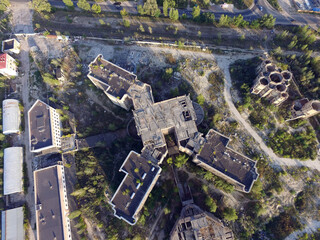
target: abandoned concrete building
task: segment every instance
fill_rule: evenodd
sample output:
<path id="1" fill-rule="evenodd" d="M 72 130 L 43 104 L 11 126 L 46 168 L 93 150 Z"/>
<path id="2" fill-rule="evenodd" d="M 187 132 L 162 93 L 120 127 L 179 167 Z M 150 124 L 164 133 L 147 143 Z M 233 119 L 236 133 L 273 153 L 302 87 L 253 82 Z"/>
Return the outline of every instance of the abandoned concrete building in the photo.
<path id="1" fill-rule="evenodd" d="M 233 232 L 227 227 L 217 218 L 212 214 L 204 211 L 197 206 L 193 204 L 189 204 L 183 208 L 181 212 L 180 217 L 176 222 L 170 234 L 170 240 L 192 240 L 196 239 L 207 240 L 233 240 L 234 238 Z"/>
<path id="2" fill-rule="evenodd" d="M 198 166 L 200 166 L 216 175 L 221 177 L 235 186 L 237 190 L 245 192 L 250 192 L 254 182 L 256 181 L 259 175 L 258 175 L 256 167 L 256 162 L 250 159 L 231 149 L 227 146 L 229 142 L 229 138 L 217 132 L 212 129 L 211 128 L 206 136 L 206 142 L 202 147 L 200 152 L 196 156 L 193 160 Z"/>
<path id="3" fill-rule="evenodd" d="M 283 71 L 274 64 L 269 60 L 264 60 L 261 64 L 256 71 L 258 76 L 256 78 L 253 86 L 251 90 L 251 93 L 258 95 L 262 98 L 266 98 L 271 103 L 278 106 L 289 98 L 288 89 L 292 77 L 292 73 L 286 70 Z"/>
<path id="4" fill-rule="evenodd" d="M 50 149 L 55 148 L 60 148 L 61 146 L 60 116 L 59 115 L 54 108 L 51 107 L 47 104 L 40 100 L 37 100 L 29 110 L 28 113 L 29 132 L 29 136 L 30 152 L 39 152 Z"/>
<path id="5" fill-rule="evenodd" d="M 157 180 L 161 171 L 159 166 L 167 155 L 171 155 L 168 148 L 165 136 L 172 135 L 177 148 L 177 152 L 181 151 L 191 156 L 198 153 L 206 141 L 198 131 L 197 126 L 197 115 L 194 105 L 189 96 L 182 96 L 155 103 L 153 98 L 151 86 L 138 80 L 136 75 L 104 59 L 102 55 L 98 55 L 89 66 L 88 78 L 99 88 L 106 94 L 113 103 L 127 110 L 133 107 L 133 115 L 138 135 L 140 136 L 143 144 L 143 148 L 140 154 L 134 152 L 130 152 L 120 170 L 126 174 L 124 178 L 110 202 L 113 208 L 115 216 L 123 220 L 132 225 L 136 223 L 138 214 L 142 206 Z M 223 172 L 219 172 L 219 176 L 226 178 L 231 178 L 234 176 Z M 237 189 L 247 192 L 247 187 Z M 237 178 L 232 184 L 239 184 Z M 232 161 L 228 167 L 232 168 Z M 244 185 L 249 183 L 245 182 Z"/>
<path id="6" fill-rule="evenodd" d="M 6 53 L 10 53 L 19 54 L 20 52 L 20 45 L 19 41 L 16 40 L 18 39 L 8 39 L 3 41 L 2 42 L 2 52 Z"/>
<path id="7" fill-rule="evenodd" d="M 310 100 L 310 102 L 307 98 L 303 98 L 294 102 L 291 110 L 292 116 L 290 120 L 293 120 L 301 118 L 308 118 L 320 113 L 320 101 L 318 100 Z"/>

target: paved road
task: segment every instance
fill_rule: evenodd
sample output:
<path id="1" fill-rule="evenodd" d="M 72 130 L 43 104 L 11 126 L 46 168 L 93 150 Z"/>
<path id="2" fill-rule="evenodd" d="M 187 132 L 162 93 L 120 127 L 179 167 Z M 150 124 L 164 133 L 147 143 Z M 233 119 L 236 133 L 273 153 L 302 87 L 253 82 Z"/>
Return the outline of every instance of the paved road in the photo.
<path id="1" fill-rule="evenodd" d="M 276 24 L 287 25 L 309 25 L 316 29 L 320 26 L 320 16 L 316 15 L 308 14 L 291 13 L 286 11 L 280 12 L 276 10 L 269 4 L 267 0 L 255 0 L 255 4 L 253 4 L 250 8 L 245 10 L 227 11 L 223 11 L 203 10 L 203 12 L 213 12 L 218 20 L 222 14 L 227 15 L 231 17 L 237 16 L 239 14 L 243 14 L 244 20 L 251 21 L 259 18 L 265 14 L 269 14 L 273 15 L 276 19 Z M 114 1 L 109 0 L 105 2 L 99 3 L 101 7 L 102 11 L 113 12 L 119 12 L 124 7 L 129 13 L 133 14 L 137 14 L 137 3 L 133 1 L 122 2 L 122 4 L 120 8 L 113 5 Z M 52 0 L 48 2 L 54 6 L 60 8 L 65 6 L 62 1 Z M 192 17 L 192 11 L 189 9 L 179 9 L 180 16 L 185 13 L 188 17 Z M 77 1 L 74 1 L 74 5 L 77 10 L 81 10 L 76 6 Z M 258 9 L 261 5 L 262 10 Z"/>

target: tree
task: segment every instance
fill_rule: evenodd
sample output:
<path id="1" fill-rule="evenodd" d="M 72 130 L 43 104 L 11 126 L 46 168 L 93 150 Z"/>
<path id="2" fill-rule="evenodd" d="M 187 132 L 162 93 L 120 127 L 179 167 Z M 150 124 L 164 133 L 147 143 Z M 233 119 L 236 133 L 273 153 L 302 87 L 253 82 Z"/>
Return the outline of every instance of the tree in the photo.
<path id="1" fill-rule="evenodd" d="M 85 196 L 86 194 L 86 190 L 88 189 L 84 188 L 81 188 L 71 193 L 71 195 L 76 197 L 80 197 L 80 198 Z"/>
<path id="2" fill-rule="evenodd" d="M 195 6 L 197 7 L 193 7 L 192 16 L 193 16 L 193 20 L 198 21 L 199 21 L 200 17 L 200 15 L 201 11 L 199 6 Z"/>
<path id="3" fill-rule="evenodd" d="M 228 221 L 234 221 L 238 219 L 237 213 L 235 209 L 231 208 L 226 208 L 223 213 L 223 217 Z"/>
<path id="4" fill-rule="evenodd" d="M 143 7 L 139 7 L 140 5 L 138 6 L 138 11 L 140 15 L 147 15 L 155 17 L 159 17 L 161 13 L 160 9 L 158 7 L 157 1 L 155 0 L 148 0 L 144 3 Z"/>
<path id="5" fill-rule="evenodd" d="M 188 158 L 185 154 L 182 154 L 178 155 L 175 159 L 174 163 L 176 167 L 180 168 L 181 167 L 187 162 Z"/>
<path id="6" fill-rule="evenodd" d="M 124 7 L 120 12 L 121 16 L 123 17 L 128 15 L 128 13 Z"/>
<path id="7" fill-rule="evenodd" d="M 219 22 L 219 26 L 229 26 L 231 20 L 229 16 L 227 15 L 222 14 L 220 17 Z"/>
<path id="8" fill-rule="evenodd" d="M 73 0 L 63 0 L 63 1 L 66 6 L 66 7 L 71 8 L 75 7 L 74 6 L 73 2 L 71 1 Z"/>
<path id="9" fill-rule="evenodd" d="M 269 29 L 274 27 L 276 19 L 270 14 L 265 14 L 265 15 L 261 17 L 260 21 L 260 25 L 263 27 L 269 28 Z"/>
<path id="10" fill-rule="evenodd" d="M 44 82 L 51 86 L 59 85 L 60 84 L 59 80 L 55 79 L 50 73 L 44 73 L 42 76 Z"/>
<path id="11" fill-rule="evenodd" d="M 163 13 L 166 18 L 168 15 L 168 1 L 166 0 L 164 0 L 163 5 Z"/>
<path id="12" fill-rule="evenodd" d="M 92 7 L 92 12 L 96 13 L 97 14 L 101 13 L 101 9 L 100 5 L 97 4 L 93 4 Z"/>
<path id="13" fill-rule="evenodd" d="M 81 9 L 86 11 L 90 11 L 91 8 L 89 3 L 85 0 L 78 0 L 77 6 Z"/>
<path id="14" fill-rule="evenodd" d="M 213 198 L 209 197 L 207 197 L 205 201 L 205 203 L 209 209 L 211 211 L 209 212 L 215 213 L 217 209 L 217 205 L 215 200 Z"/>
<path id="15" fill-rule="evenodd" d="M 141 23 L 138 29 L 139 29 L 142 33 L 146 31 L 145 30 L 142 24 Z"/>
<path id="16" fill-rule="evenodd" d="M 79 217 L 81 215 L 81 211 L 80 210 L 76 210 L 72 212 L 71 212 L 68 217 L 70 218 L 68 219 L 73 219 Z"/>
<path id="17" fill-rule="evenodd" d="M 148 28 L 149 33 L 152 34 L 152 27 L 150 25 Z"/>
<path id="18" fill-rule="evenodd" d="M 179 14 L 178 9 L 170 8 L 169 14 L 169 18 L 174 21 L 178 20 L 179 18 Z"/>
<path id="19" fill-rule="evenodd" d="M 9 0 L 0 0 L 0 11 L 4 12 L 4 11 L 8 10 L 7 9 L 10 5 L 10 4 Z"/>
<path id="20" fill-rule="evenodd" d="M 172 165 L 173 161 L 173 160 L 170 156 L 167 160 L 167 162 L 169 165 L 170 167 Z"/>
<path id="21" fill-rule="evenodd" d="M 130 21 L 125 19 L 123 21 L 123 25 L 128 28 L 129 26 L 130 28 Z"/>
<path id="22" fill-rule="evenodd" d="M 205 99 L 202 94 L 201 94 L 197 96 L 197 101 L 200 106 L 203 106 L 205 102 Z"/>
<path id="23" fill-rule="evenodd" d="M 38 12 L 51 12 L 51 6 L 49 2 L 47 1 L 49 0 L 33 0 L 32 3 L 33 8 Z"/>

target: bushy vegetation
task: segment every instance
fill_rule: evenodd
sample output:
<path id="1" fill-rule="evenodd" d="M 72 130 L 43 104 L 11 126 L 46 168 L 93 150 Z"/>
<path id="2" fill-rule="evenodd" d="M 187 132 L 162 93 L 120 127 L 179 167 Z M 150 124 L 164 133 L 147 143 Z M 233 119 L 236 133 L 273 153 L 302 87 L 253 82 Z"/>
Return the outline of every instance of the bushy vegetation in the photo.
<path id="1" fill-rule="evenodd" d="M 0 0 L 0 12 L 3 12 L 7 10 L 7 9 L 10 5 L 10 1 L 8 0 Z"/>
<path id="2" fill-rule="evenodd" d="M 275 132 L 271 132 L 268 137 L 269 137 L 268 145 L 272 148 L 274 152 L 284 157 L 292 158 L 296 158 L 302 160 L 315 159 L 317 155 L 317 147 L 316 136 L 315 131 L 309 125 L 304 131 L 291 133 L 284 129 L 279 129 Z"/>
<path id="3" fill-rule="evenodd" d="M 47 13 L 51 12 L 51 4 L 47 1 L 49 0 L 32 0 L 32 5 L 35 10 L 40 13 L 47 12 Z"/>
<path id="4" fill-rule="evenodd" d="M 280 215 L 272 219 L 266 226 L 266 228 L 268 232 L 272 237 L 273 235 L 273 239 L 283 239 L 296 230 L 300 229 L 302 226 L 298 219 L 297 214 L 293 207 L 284 212 L 280 213 Z"/>
<path id="5" fill-rule="evenodd" d="M 273 7 L 278 10 L 281 10 L 281 8 L 278 2 L 278 0 L 268 0 L 268 1 L 272 7 Z"/>
<path id="6" fill-rule="evenodd" d="M 230 221 L 234 221 L 238 219 L 237 213 L 235 209 L 231 208 L 225 208 L 224 213 L 223 211 L 223 216 L 225 220 Z"/>

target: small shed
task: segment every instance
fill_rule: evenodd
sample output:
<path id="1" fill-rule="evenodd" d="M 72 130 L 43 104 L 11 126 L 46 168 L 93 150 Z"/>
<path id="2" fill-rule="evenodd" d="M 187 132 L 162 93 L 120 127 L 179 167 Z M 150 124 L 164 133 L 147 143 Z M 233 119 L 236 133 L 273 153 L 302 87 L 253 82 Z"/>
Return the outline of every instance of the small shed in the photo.
<path id="1" fill-rule="evenodd" d="M 18 193 L 23 191 L 22 184 L 23 186 L 23 174 L 22 170 L 23 158 L 23 148 L 21 147 L 10 147 L 4 149 L 4 160 L 3 185 L 4 195 L 10 195 L 8 194 Z"/>
<path id="2" fill-rule="evenodd" d="M 2 234 L 1 240 L 23 240 L 24 238 L 24 232 L 23 223 L 24 219 L 23 214 L 23 207 L 18 207 L 20 208 L 9 209 L 11 210 L 2 211 L 2 229 L 1 236 Z"/>
<path id="3" fill-rule="evenodd" d="M 20 116 L 19 101 L 14 99 L 7 99 L 2 102 L 3 109 L 3 134 L 7 135 L 10 134 L 15 133 L 19 133 L 20 131 L 20 125 L 21 121 Z"/>

